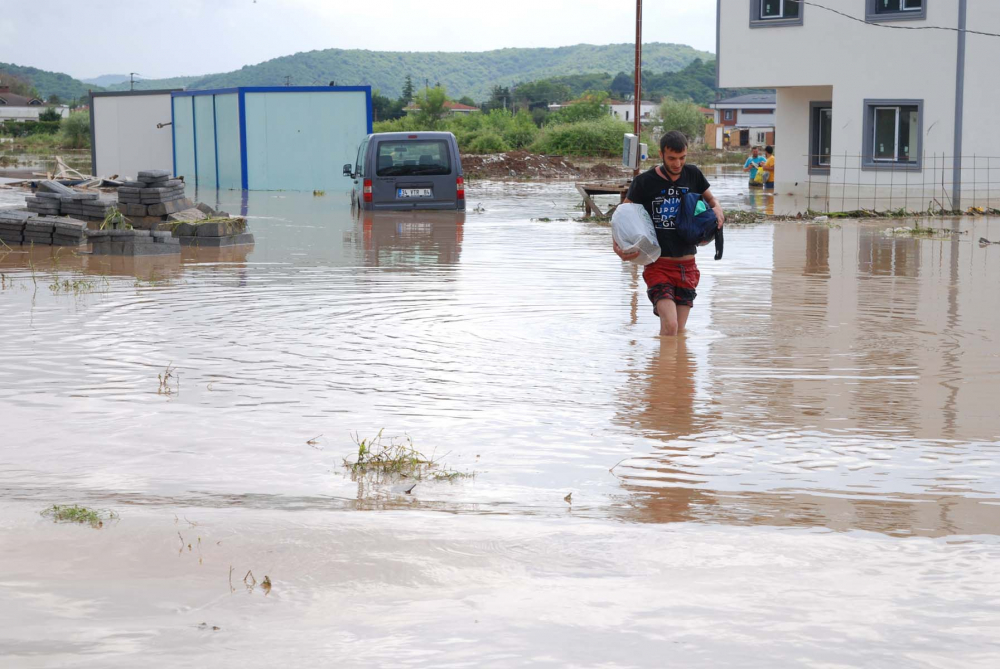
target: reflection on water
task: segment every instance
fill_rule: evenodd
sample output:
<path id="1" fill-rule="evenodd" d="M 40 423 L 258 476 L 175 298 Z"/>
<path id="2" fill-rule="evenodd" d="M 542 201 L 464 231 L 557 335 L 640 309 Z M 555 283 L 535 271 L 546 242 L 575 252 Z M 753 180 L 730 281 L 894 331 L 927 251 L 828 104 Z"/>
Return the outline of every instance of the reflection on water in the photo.
<path id="1" fill-rule="evenodd" d="M 499 667 L 542 655 L 554 639 L 592 652 L 573 656 L 581 665 L 609 655 L 586 640 L 617 638 L 636 616 L 648 621 L 628 647 L 636 665 L 656 663 L 668 629 L 702 637 L 679 656 L 690 666 L 715 666 L 753 655 L 748 639 L 776 631 L 795 649 L 780 666 L 803 665 L 803 656 L 851 666 L 884 664 L 880 642 L 897 638 L 892 657 L 961 658 L 956 666 L 988 666 L 998 606 L 979 595 L 998 584 L 993 569 L 1000 532 L 1000 413 L 996 411 L 1000 254 L 972 240 L 1000 237 L 1000 221 L 968 218 L 953 222 L 965 234 L 941 241 L 884 235 L 881 225 L 852 222 L 831 226 L 787 222 L 731 229 L 724 262 L 701 257 L 702 283 L 686 337 L 661 339 L 637 270 L 609 253 L 608 227 L 574 220 L 579 198 L 571 184 L 482 184 L 470 189 L 468 214 L 352 214 L 345 194 L 221 193 L 198 197 L 229 212 L 246 211 L 257 244 L 220 250 L 186 248 L 178 259 L 117 259 L 43 249 L 0 252 L 0 400 L 5 426 L 0 449 L 0 506 L 9 520 L 0 538 L 14 546 L 0 591 L 5 601 L 17 595 L 28 613 L 20 619 L 0 606 L 0 640 L 18 640 L 19 660 L 49 646 L 58 630 L 79 629 L 83 615 L 106 627 L 65 646 L 67 654 L 167 657 L 178 636 L 162 632 L 217 617 L 241 644 L 259 649 L 265 623 L 297 640 L 303 658 L 321 657 L 331 624 L 350 610 L 379 644 L 428 632 L 416 620 L 434 620 Z M 357 451 L 350 435 L 373 436 L 384 428 L 472 478 L 421 482 L 408 494 L 390 487 L 362 501 L 341 462 Z M 74 533 L 37 521 L 37 509 L 66 501 L 119 510 L 122 524 L 108 532 Z M 268 574 L 276 585 L 267 599 L 231 598 L 226 581 L 230 564 Z M 151 597 L 98 593 L 103 552 L 125 577 L 122 593 L 148 588 Z M 415 663 L 476 662 L 456 644 L 409 657 Z M 555 603 L 551 621 L 536 636 L 524 631 L 523 614 Z M 348 656 L 389 660 L 346 637 L 330 642 Z M 170 363 L 180 372 L 178 393 L 158 394 L 157 376 Z M 176 544 L 202 537 L 201 562 L 179 563 Z M 950 629 L 928 611 L 973 620 L 967 633 Z M 53 280 L 92 280 L 93 290 L 52 291 Z M 52 561 L 67 551 L 88 556 L 67 572 Z M 221 657 L 219 648 L 195 639 L 200 661 Z M 822 646 L 831 636 L 859 639 L 846 650 Z M 106 630 L 128 617 L 127 643 Z M 375 604 L 369 589 L 378 589 L 392 606 Z M 49 631 L 41 622 L 72 610 Z"/>

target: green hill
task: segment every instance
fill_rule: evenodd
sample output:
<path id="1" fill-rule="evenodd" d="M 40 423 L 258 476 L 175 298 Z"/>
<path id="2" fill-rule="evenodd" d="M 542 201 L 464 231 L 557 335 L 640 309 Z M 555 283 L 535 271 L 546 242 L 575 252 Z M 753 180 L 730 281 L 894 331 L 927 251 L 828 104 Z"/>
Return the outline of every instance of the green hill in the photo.
<path id="1" fill-rule="evenodd" d="M 231 72 L 204 76 L 188 83 L 189 90 L 243 86 L 284 86 L 287 80 L 292 85 L 326 85 L 333 80 L 339 85 L 368 85 L 393 98 L 400 96 L 406 75 L 411 75 L 416 87 L 441 83 L 453 98 L 468 96 L 480 101 L 488 98 L 491 87 L 567 75 L 627 72 L 634 69 L 634 44 L 580 45 L 557 48 L 513 48 L 482 52 L 399 52 L 331 49 L 300 53 L 267 61 Z M 675 44 L 651 43 L 643 45 L 643 70 L 659 72 L 680 70 L 696 59 L 714 60 L 714 54 Z M 143 88 L 171 88 L 170 80 L 143 80 Z"/>
<path id="2" fill-rule="evenodd" d="M 134 86 L 134 90 L 152 90 L 175 89 L 182 89 L 189 88 L 191 84 L 204 78 L 204 74 L 200 76 L 184 76 L 161 79 L 148 79 L 136 80 Z M 130 89 L 130 84 L 127 77 L 124 81 L 106 86 L 108 91 L 126 91 Z"/>
<path id="3" fill-rule="evenodd" d="M 64 101 L 74 100 L 87 95 L 90 90 L 99 91 L 104 89 L 94 85 L 89 85 L 71 77 L 67 74 L 51 72 L 32 67 L 22 66 L 0 62 L 0 72 L 8 72 L 29 82 L 37 89 L 41 97 L 45 99 L 54 94 Z"/>

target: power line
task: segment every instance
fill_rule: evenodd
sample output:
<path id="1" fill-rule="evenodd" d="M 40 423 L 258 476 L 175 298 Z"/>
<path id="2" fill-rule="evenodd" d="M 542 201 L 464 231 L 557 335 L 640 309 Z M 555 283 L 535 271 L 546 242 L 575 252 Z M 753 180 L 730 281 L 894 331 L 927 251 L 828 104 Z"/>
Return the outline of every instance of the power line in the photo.
<path id="1" fill-rule="evenodd" d="M 789 0 L 798 4 L 813 6 L 818 8 L 841 16 L 856 22 L 870 26 L 880 28 L 902 30 L 932 30 L 947 31 L 993 37 L 1000 37 L 1000 34 L 981 31 L 940 26 L 911 26 L 875 23 L 859 18 L 838 10 L 807 0 Z"/>

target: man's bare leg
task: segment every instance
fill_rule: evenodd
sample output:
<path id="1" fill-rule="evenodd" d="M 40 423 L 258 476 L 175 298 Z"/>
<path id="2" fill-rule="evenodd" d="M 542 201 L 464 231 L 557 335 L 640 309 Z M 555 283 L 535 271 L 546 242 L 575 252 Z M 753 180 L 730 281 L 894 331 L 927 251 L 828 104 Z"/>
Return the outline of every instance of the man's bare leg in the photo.
<path id="1" fill-rule="evenodd" d="M 682 332 L 685 330 L 687 321 L 692 307 L 685 305 L 676 305 L 678 332 Z"/>
<path id="2" fill-rule="evenodd" d="M 677 336 L 679 329 L 679 310 L 673 299 L 661 299 L 656 304 L 656 310 L 659 316 L 661 326 L 659 335 L 663 336 Z M 685 313 L 685 321 L 688 314 Z"/>

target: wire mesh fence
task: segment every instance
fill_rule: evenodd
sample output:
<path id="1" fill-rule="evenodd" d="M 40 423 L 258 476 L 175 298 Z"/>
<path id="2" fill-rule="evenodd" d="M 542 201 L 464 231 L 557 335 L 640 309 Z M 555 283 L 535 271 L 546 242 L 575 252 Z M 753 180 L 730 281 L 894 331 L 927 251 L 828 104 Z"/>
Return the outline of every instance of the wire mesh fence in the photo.
<path id="1" fill-rule="evenodd" d="M 958 162 L 954 156 L 942 154 L 923 154 L 918 162 L 877 161 L 870 156 L 844 154 L 840 155 L 805 156 L 808 177 L 800 190 L 815 211 L 832 212 L 865 211 L 880 213 L 909 213 L 914 214 L 964 211 L 975 208 L 994 213 L 1000 205 L 1000 158 L 974 155 L 962 156 Z"/>

